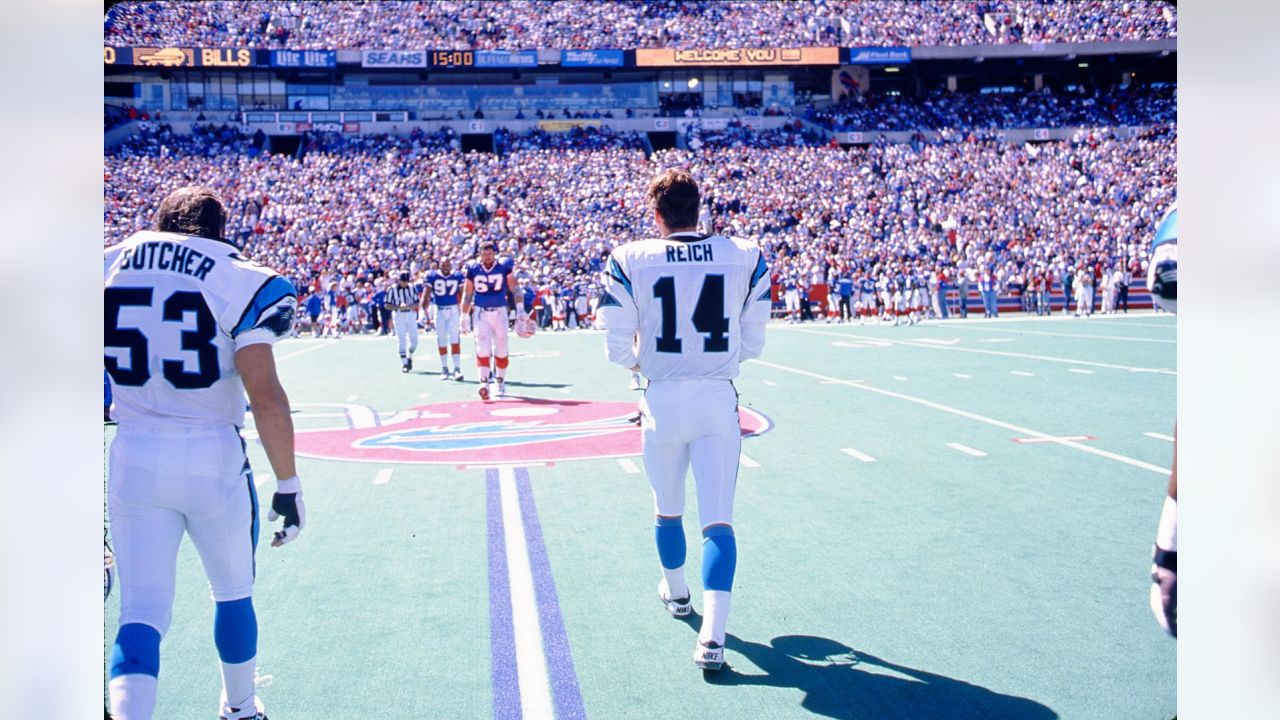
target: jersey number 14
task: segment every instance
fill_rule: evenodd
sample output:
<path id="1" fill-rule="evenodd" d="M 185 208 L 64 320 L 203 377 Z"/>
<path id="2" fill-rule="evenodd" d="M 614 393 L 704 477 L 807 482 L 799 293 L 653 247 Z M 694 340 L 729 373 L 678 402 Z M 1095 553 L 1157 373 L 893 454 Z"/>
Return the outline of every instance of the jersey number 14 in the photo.
<path id="1" fill-rule="evenodd" d="M 705 336 L 703 343 L 703 351 L 709 353 L 727 352 L 729 348 L 728 335 L 730 320 L 725 316 L 724 275 L 710 274 L 705 276 L 691 319 L 696 330 Z M 662 276 L 653 284 L 653 294 L 661 303 L 662 316 L 661 331 L 656 340 L 656 351 L 664 353 L 682 353 L 683 342 L 678 336 L 675 278 L 671 276 Z"/>

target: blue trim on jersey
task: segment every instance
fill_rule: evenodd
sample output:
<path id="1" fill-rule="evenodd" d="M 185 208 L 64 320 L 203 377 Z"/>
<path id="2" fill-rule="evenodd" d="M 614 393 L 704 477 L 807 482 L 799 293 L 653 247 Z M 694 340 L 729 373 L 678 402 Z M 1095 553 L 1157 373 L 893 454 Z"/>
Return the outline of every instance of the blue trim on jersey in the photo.
<path id="1" fill-rule="evenodd" d="M 634 293 L 631 282 L 614 258 L 610 257 L 608 265 L 608 273 L 615 281 L 622 285 L 629 295 L 634 298 Z"/>
<path id="2" fill-rule="evenodd" d="M 138 674 L 158 677 L 160 662 L 159 648 L 161 637 L 157 629 L 142 623 L 127 623 L 119 628 L 112 651 L 110 673 L 112 679 L 123 675 Z"/>
<path id="3" fill-rule="evenodd" d="M 657 517 L 655 527 L 655 541 L 661 564 L 665 569 L 673 570 L 684 566 L 687 547 L 681 517 Z"/>
<path id="4" fill-rule="evenodd" d="M 762 255 L 758 258 L 758 262 L 751 279 L 750 286 L 755 286 L 758 281 L 768 273 L 768 267 Z"/>
<path id="5" fill-rule="evenodd" d="M 1152 245 L 1152 250 L 1161 245 L 1172 242 L 1177 243 L 1177 208 L 1175 207 L 1168 211 L 1158 226 Z"/>
<path id="6" fill-rule="evenodd" d="M 606 291 L 607 292 L 602 292 L 597 308 L 611 307 L 622 307 L 621 303 L 616 298 Z"/>
<path id="7" fill-rule="evenodd" d="M 292 283 L 280 276 L 274 276 L 264 283 L 247 307 L 235 329 L 231 333 L 232 337 L 236 337 L 240 334 L 255 327 L 263 312 L 283 299 L 291 296 L 296 297 L 296 291 Z"/>
<path id="8" fill-rule="evenodd" d="M 771 302 L 772 300 L 771 287 L 766 286 L 760 296 L 756 298 L 756 301 L 766 301 Z"/>
<path id="9" fill-rule="evenodd" d="M 714 525 L 704 530 L 702 574 L 704 589 L 731 592 L 736 566 L 736 541 L 732 527 L 724 525 Z"/>
<path id="10" fill-rule="evenodd" d="M 251 596 L 236 600 L 217 602 L 215 606 L 214 631 L 215 644 L 221 661 L 230 664 L 244 663 L 256 655 L 258 627 Z"/>

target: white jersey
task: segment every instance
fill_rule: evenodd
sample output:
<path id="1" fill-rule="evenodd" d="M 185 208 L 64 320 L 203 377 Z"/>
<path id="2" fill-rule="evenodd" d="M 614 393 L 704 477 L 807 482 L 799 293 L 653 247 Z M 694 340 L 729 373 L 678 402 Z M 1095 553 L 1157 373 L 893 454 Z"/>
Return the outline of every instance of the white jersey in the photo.
<path id="1" fill-rule="evenodd" d="M 613 250 L 604 275 L 605 287 L 597 311 L 607 330 L 607 353 L 610 360 L 629 368 L 638 365 L 649 380 L 693 379 L 698 378 L 730 380 L 738 376 L 740 361 L 760 355 L 771 304 L 769 272 L 759 247 L 745 239 L 683 231 L 667 238 L 636 241 Z"/>
<path id="2" fill-rule="evenodd" d="M 244 258 L 235 247 L 224 241 L 171 233 L 143 231 L 104 251 L 104 362 L 113 382 L 114 418 L 123 426 L 187 426 L 244 425 L 245 393 L 233 360 L 238 348 L 260 343 L 274 343 L 290 332 L 296 304 L 294 285 L 272 270 Z"/>

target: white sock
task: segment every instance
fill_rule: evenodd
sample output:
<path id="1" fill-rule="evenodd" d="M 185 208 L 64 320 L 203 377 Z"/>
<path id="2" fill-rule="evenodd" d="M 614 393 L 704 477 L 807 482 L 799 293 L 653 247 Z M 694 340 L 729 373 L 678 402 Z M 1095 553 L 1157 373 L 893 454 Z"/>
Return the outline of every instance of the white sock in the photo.
<path id="1" fill-rule="evenodd" d="M 220 662 L 223 681 L 223 701 L 224 709 L 245 709 L 254 707 L 256 657 L 244 662 L 232 664 L 224 662 Z"/>
<path id="2" fill-rule="evenodd" d="M 674 599 L 687 598 L 690 594 L 686 580 L 683 565 L 679 568 L 675 569 L 662 568 L 662 571 L 666 588 L 666 595 L 668 599 Z"/>
<path id="3" fill-rule="evenodd" d="M 725 627 L 731 604 L 731 592 L 725 591 L 705 590 L 703 595 L 704 613 L 703 621 L 699 634 L 699 642 L 706 642 L 712 641 L 724 645 L 726 632 Z"/>
<path id="4" fill-rule="evenodd" d="M 452 354 L 452 361 L 454 368 L 454 372 L 461 372 L 460 354 Z"/>
<path id="5" fill-rule="evenodd" d="M 498 367 L 494 371 L 498 382 L 504 382 L 505 378 L 506 368 Z"/>
<path id="6" fill-rule="evenodd" d="M 158 682 L 156 677 L 143 674 L 128 674 L 115 677 L 109 682 L 109 692 L 112 716 L 117 720 L 151 720 L 155 708 Z"/>

